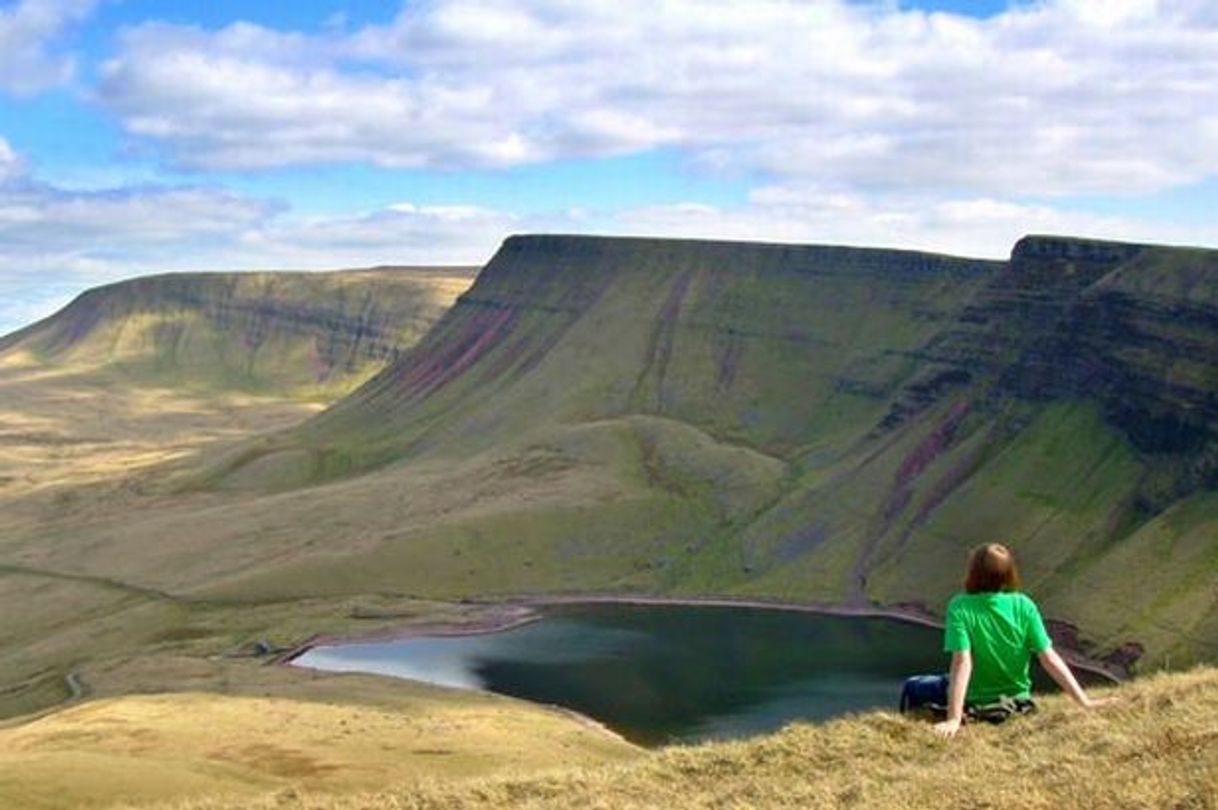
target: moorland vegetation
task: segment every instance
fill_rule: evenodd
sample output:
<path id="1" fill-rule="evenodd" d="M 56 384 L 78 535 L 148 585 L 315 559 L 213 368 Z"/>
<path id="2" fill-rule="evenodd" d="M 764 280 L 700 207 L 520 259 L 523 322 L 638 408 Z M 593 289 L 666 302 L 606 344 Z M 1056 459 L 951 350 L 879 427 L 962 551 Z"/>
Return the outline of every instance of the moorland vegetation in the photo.
<path id="1" fill-rule="evenodd" d="M 250 723 L 248 744 L 204 745 L 164 716 L 285 717 L 318 703 L 315 744 L 328 739 L 342 760 L 319 769 L 318 796 L 385 783 L 522 769 L 473 787 L 438 786 L 380 795 L 383 806 L 477 805 L 510 795 L 541 807 L 569 796 L 640 803 L 666 784 L 674 800 L 783 801 L 763 788 L 843 803 L 898 798 L 899 783 L 796 767 L 819 749 L 855 752 L 895 734 L 892 758 L 927 764 L 954 749 L 922 745 L 917 727 L 880 714 L 763 740 L 665 753 L 601 771 L 603 757 L 637 758 L 570 717 L 486 695 L 487 721 L 471 720 L 463 699 L 426 696 L 437 729 L 481 729 L 434 746 L 420 736 L 403 770 L 322 729 L 344 710 L 419 714 L 419 695 L 372 678 L 337 679 L 321 701 L 309 697 L 313 675 L 264 666 L 254 650 L 288 647 L 315 633 L 358 634 L 412 623 L 481 622 L 498 597 L 597 593 L 750 598 L 886 608 L 935 616 L 956 586 L 964 548 L 996 538 L 1014 546 L 1058 643 L 1139 674 L 1215 660 L 1218 645 L 1218 251 L 1040 237 L 1021 239 L 1006 262 L 837 247 L 539 236 L 510 238 L 474 281 L 468 269 L 293 275 L 155 277 L 88 292 L 55 316 L 0 340 L 0 703 L 0 753 L 22 767 L 4 769 L 0 796 L 41 803 L 32 776 L 77 764 L 98 778 L 98 797 L 153 800 L 157 791 L 127 796 L 105 777 L 149 768 L 158 741 L 181 734 L 184 764 L 163 763 L 162 797 L 269 791 L 318 754 Z M 1211 674 L 1139 682 L 1127 708 L 1084 720 L 1057 706 L 1021 727 L 1044 751 L 1019 760 L 1044 778 L 1024 806 L 1084 799 L 1053 776 L 1051 763 L 1077 764 L 1069 785 L 1115 807 L 1143 764 L 1166 776 L 1141 780 L 1161 800 L 1213 804 L 1213 786 L 1189 767 L 1212 764 L 1214 741 L 1172 708 L 1213 692 Z M 538 758 L 491 757 L 480 747 L 529 727 Z M 1107 786 L 1085 772 L 1087 761 L 1119 770 Z M 134 723 L 129 748 L 106 749 L 123 723 Z M 558 766 L 594 768 L 550 779 L 526 773 Z M 959 803 L 990 801 L 972 782 L 960 787 Z M 909 807 L 933 794 L 929 780 L 908 794 Z M 1078 720 L 1079 737 L 1053 736 Z M 1135 734 L 1155 744 L 1137 754 Z"/>

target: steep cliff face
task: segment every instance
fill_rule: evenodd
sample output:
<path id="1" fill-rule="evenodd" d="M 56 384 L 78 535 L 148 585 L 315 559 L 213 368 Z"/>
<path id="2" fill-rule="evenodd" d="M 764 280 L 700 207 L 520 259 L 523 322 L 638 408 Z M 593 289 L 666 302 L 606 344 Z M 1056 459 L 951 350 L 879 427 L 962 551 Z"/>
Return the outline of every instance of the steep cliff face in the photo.
<path id="1" fill-rule="evenodd" d="M 1218 578 L 1217 545 L 1204 537 L 1218 521 L 1208 504 L 1216 481 L 1215 396 L 1218 391 L 1218 252 L 1029 236 L 1016 245 L 1008 265 L 985 285 L 955 319 L 921 348 L 922 376 L 898 393 L 875 435 L 892 437 L 892 444 L 845 475 L 845 488 L 853 488 L 854 518 L 837 515 L 824 490 L 804 494 L 796 514 L 819 513 L 834 542 L 861 528 L 836 550 L 854 559 L 845 576 L 858 597 L 926 603 L 925 593 L 950 589 L 960 549 L 983 539 L 1006 539 L 1025 552 L 1031 580 L 1059 615 L 1078 621 L 1124 662 L 1149 645 L 1157 652 L 1176 647 L 1185 657 L 1218 655 L 1207 635 L 1218 619 L 1213 583 Z"/>
<path id="2" fill-rule="evenodd" d="M 348 390 L 418 340 L 473 280 L 473 268 L 381 268 L 368 270 L 321 273 L 238 273 L 176 274 L 139 278 L 87 291 L 57 314 L 0 340 L 0 354 L 12 357 L 19 353 L 48 366 L 113 370 L 137 381 L 276 393 L 331 394 Z"/>
<path id="3" fill-rule="evenodd" d="M 955 320 L 928 342 L 920 357 L 928 365 L 923 375 L 933 370 L 950 378 L 946 381 L 958 385 L 981 382 L 993 387 L 995 395 L 1042 401 L 1090 388 L 1103 365 L 1078 334 L 1094 321 L 1096 313 L 1088 306 L 1087 295 L 1092 286 L 1142 250 L 1136 246 L 1028 236 L 1015 246 L 1008 264 L 976 294 Z M 920 388 L 907 392 L 913 405 L 931 402 Z M 900 420 L 901 409 L 890 415 L 890 424 Z"/>
<path id="4" fill-rule="evenodd" d="M 1174 470 L 1147 487 L 1138 504 L 1144 511 L 1159 511 L 1176 498 L 1218 483 L 1218 456 L 1213 447 L 1218 418 L 1218 252 L 1030 236 L 1016 245 L 1007 268 L 993 279 L 961 313 L 957 321 L 929 342 L 921 354 L 926 364 L 960 389 L 972 383 L 984 393 L 979 404 L 993 409 L 1013 401 L 1044 403 L 1086 400 L 1095 403 L 1108 424 L 1120 431 L 1135 451 L 1150 459 L 1175 459 Z M 894 425 L 908 412 L 935 400 L 916 386 L 899 399 L 887 421 Z"/>
<path id="5" fill-rule="evenodd" d="M 542 236 L 510 238 L 475 284 L 418 347 L 312 426 L 318 431 L 338 430 L 357 435 L 374 422 L 400 442 L 420 440 L 424 424 L 446 434 L 469 434 L 452 409 L 464 412 L 473 400 L 493 402 L 495 431 L 478 421 L 483 440 L 545 421 L 589 420 L 628 414 L 650 414 L 690 423 L 722 439 L 741 442 L 785 458 L 794 457 L 820 432 L 848 433 L 867 423 L 913 368 L 907 355 L 938 330 L 1000 264 L 924 254 L 846 248 Z"/>

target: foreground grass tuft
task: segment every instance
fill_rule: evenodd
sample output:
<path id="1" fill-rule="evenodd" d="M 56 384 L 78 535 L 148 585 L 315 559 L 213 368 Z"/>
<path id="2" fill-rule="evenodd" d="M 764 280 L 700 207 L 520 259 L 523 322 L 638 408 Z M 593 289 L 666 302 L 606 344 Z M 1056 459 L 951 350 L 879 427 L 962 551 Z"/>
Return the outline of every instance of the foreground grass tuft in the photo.
<path id="1" fill-rule="evenodd" d="M 772 736 L 746 741 L 667 749 L 632 763 L 529 776 L 499 777 L 472 782 L 405 786 L 356 796 L 316 796 L 289 792 L 238 805 L 209 801 L 173 805 L 174 810 L 233 810 L 236 806 L 267 810 L 284 806 L 321 810 L 463 810 L 475 808 L 568 808 L 629 810 L 633 808 L 1047 808 L 1218 808 L 1218 669 L 1198 669 L 1187 673 L 1154 676 L 1114 690 L 1120 701 L 1095 712 L 1084 712 L 1060 697 L 1044 698 L 1040 713 L 998 727 L 969 726 L 954 741 L 936 739 L 926 724 L 879 711 L 819 725 L 796 724 Z"/>

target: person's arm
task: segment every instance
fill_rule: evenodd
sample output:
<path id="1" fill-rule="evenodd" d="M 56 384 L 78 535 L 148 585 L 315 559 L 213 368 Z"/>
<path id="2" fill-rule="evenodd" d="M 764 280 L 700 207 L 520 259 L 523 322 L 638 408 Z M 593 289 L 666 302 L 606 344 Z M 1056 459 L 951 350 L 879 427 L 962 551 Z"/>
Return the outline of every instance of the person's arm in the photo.
<path id="1" fill-rule="evenodd" d="M 1067 693 L 1077 703 L 1085 708 L 1090 708 L 1111 702 L 1114 698 L 1108 698 L 1096 700 L 1089 697 L 1079 683 L 1066 663 L 1052 647 L 1052 641 L 1045 629 L 1039 610 L 1031 599 L 1025 597 L 1024 602 L 1028 610 L 1026 615 L 1028 626 L 1029 651 L 1035 653 L 1042 666 L 1063 691 Z"/>
<path id="2" fill-rule="evenodd" d="M 972 672 L 972 663 L 971 650 L 953 652 L 949 676 L 948 717 L 933 727 L 936 734 L 950 738 L 958 732 L 963 721 L 965 697 Z"/>
<path id="3" fill-rule="evenodd" d="M 1112 698 L 1096 700 L 1090 697 L 1078 682 L 1068 665 L 1051 646 L 1038 653 L 1038 659 L 1043 667 L 1060 687 L 1065 692 L 1077 703 L 1085 708 L 1090 708 L 1110 702 Z"/>

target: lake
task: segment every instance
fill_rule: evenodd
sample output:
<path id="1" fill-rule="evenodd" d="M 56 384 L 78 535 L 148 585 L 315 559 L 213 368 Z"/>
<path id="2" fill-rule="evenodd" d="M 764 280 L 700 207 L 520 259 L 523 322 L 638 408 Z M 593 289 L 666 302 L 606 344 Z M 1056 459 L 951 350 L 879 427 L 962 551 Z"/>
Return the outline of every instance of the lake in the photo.
<path id="1" fill-rule="evenodd" d="M 328 671 L 356 671 L 391 675 L 454 687 L 483 689 L 542 703 L 557 704 L 596 719 L 632 741 L 646 745 L 742 737 L 774 730 L 794 720 L 820 720 L 859 710 L 896 707 L 901 683 L 907 675 L 947 671 L 948 657 L 940 652 L 941 630 L 891 619 L 847 617 L 764 608 L 598 604 L 547 607 L 538 621 L 502 632 L 313 647 L 292 663 Z"/>

